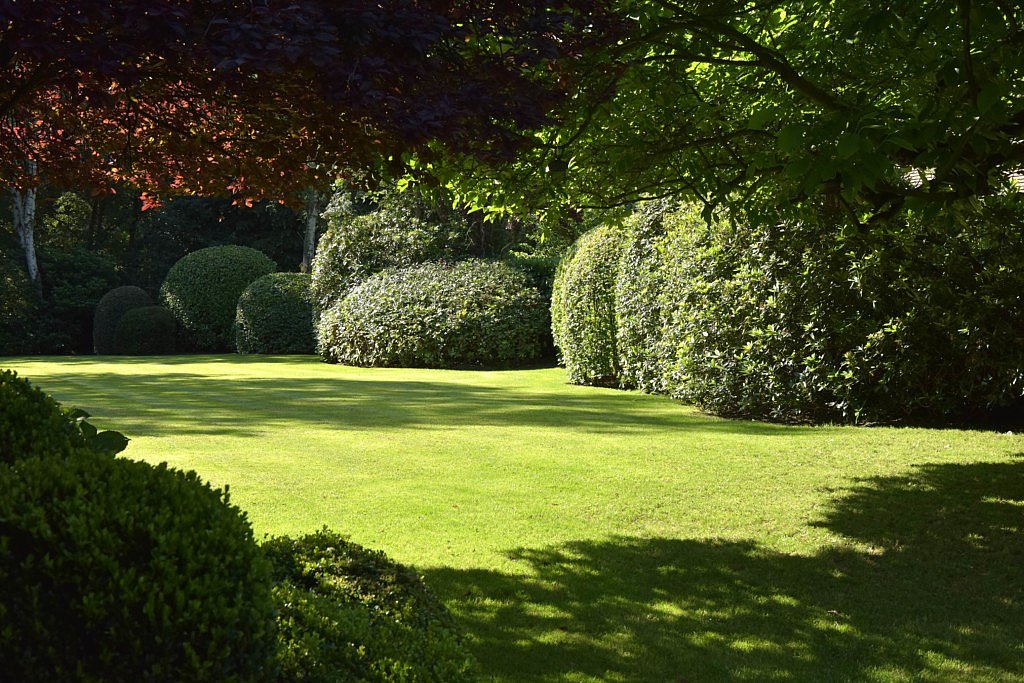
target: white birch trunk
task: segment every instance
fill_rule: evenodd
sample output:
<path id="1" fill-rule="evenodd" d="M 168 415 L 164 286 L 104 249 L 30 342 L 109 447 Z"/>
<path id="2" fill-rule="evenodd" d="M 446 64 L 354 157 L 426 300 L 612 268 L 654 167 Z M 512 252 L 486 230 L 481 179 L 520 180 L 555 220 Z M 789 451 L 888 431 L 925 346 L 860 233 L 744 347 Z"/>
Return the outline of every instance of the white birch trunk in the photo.
<path id="1" fill-rule="evenodd" d="M 306 228 L 303 249 L 303 255 L 299 270 L 303 273 L 311 273 L 312 261 L 315 254 L 319 212 L 319 193 L 315 190 L 310 190 L 307 195 L 306 206 Z"/>
<path id="2" fill-rule="evenodd" d="M 37 190 L 33 187 L 23 190 L 13 190 L 13 220 L 15 232 L 23 249 L 28 274 L 32 283 L 38 290 L 41 286 L 34 236 Z M 36 162 L 28 161 L 25 166 L 29 174 L 35 175 L 37 171 Z"/>

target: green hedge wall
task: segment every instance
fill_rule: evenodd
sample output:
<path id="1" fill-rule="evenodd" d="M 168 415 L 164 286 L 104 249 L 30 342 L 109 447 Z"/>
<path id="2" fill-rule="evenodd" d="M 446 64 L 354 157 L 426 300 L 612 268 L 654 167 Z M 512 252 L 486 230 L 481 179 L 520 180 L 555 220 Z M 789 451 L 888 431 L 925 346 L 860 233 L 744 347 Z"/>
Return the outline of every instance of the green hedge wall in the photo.
<path id="1" fill-rule="evenodd" d="M 211 352 L 234 350 L 235 342 L 234 325 L 238 299 L 246 287 L 255 280 L 274 271 L 276 267 L 273 261 L 261 252 L 248 247 L 230 245 L 202 249 L 185 256 L 171 268 L 161 288 L 161 299 L 185 331 L 187 339 L 196 350 Z"/>
<path id="2" fill-rule="evenodd" d="M 318 328 L 318 347 L 325 360 L 353 365 L 450 368 L 457 367 L 510 367 L 538 361 L 546 349 L 549 320 L 543 298 L 525 274 L 502 262 L 472 259 L 453 263 L 430 263 L 384 272 L 366 280 L 322 316 Z"/>
<path id="3" fill-rule="evenodd" d="M 236 313 L 236 348 L 239 353 L 292 354 L 312 354 L 315 350 L 315 340 L 310 287 L 311 275 L 299 273 L 273 273 L 259 278 L 249 285 L 239 298 Z"/>

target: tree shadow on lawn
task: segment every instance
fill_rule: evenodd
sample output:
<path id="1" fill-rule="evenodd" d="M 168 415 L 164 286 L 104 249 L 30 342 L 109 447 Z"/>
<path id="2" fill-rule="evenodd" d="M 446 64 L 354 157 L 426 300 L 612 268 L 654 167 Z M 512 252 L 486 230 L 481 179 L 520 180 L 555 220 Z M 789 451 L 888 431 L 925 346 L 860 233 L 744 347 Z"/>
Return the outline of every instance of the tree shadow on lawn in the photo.
<path id="1" fill-rule="evenodd" d="M 808 428 L 729 420 L 693 414 L 667 404 L 668 399 L 620 391 L 588 389 L 574 395 L 456 382 L 345 378 L 248 378 L 224 379 L 189 373 L 148 373 L 143 375 L 110 373 L 77 374 L 72 370 L 65 374 L 49 374 L 39 385 L 67 404 L 93 412 L 106 427 L 117 429 L 132 437 L 178 434 L 256 436 L 270 429 L 300 428 L 305 425 L 329 426 L 339 429 L 385 430 L 390 429 L 456 429 L 493 426 L 566 428 L 605 434 L 643 434 L 652 430 L 715 432 L 756 436 L 795 436 L 812 433 Z"/>
<path id="2" fill-rule="evenodd" d="M 508 554 L 524 568 L 524 576 L 483 570 L 432 569 L 425 572 L 429 584 L 443 596 L 471 635 L 471 643 L 486 673 L 506 680 L 563 680 L 572 673 L 603 680 L 653 681 L 790 680 L 1024 680 L 1024 463 L 923 464 L 909 476 L 863 479 L 837 499 L 818 525 L 844 536 L 850 541 L 809 556 L 780 554 L 751 541 L 616 538 L 602 542 L 582 541 L 541 549 L 519 549 Z"/>

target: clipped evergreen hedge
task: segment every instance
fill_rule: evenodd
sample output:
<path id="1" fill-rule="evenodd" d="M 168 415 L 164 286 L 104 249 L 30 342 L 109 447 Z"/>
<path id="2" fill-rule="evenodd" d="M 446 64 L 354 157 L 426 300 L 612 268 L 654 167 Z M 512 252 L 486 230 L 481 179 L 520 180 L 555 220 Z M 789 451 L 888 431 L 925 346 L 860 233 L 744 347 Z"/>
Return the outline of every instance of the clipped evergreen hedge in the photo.
<path id="1" fill-rule="evenodd" d="M 210 489 L 195 475 L 128 459 L 98 457 L 90 452 L 76 452 L 65 458 L 28 458 L 0 468 L 0 586 L 0 672 L 11 681 L 61 680 L 174 682 L 187 681 L 267 681 L 273 669 L 276 639 L 270 569 L 243 514 L 221 492 Z"/>
<path id="2" fill-rule="evenodd" d="M 105 355 L 121 353 L 118 348 L 116 336 L 118 326 L 124 314 L 133 309 L 154 305 L 151 297 L 139 287 L 128 285 L 111 290 L 101 298 L 97 304 L 94 316 L 93 333 L 94 353 Z"/>
<path id="3" fill-rule="evenodd" d="M 59 403 L 13 371 L 0 370 L 0 465 L 20 459 L 47 456 L 63 458 L 82 450 L 111 455 L 118 453 L 127 445 L 127 440 L 119 433 L 111 431 L 99 431 L 84 419 L 89 415 L 81 410 L 63 408 Z"/>
<path id="4" fill-rule="evenodd" d="M 531 363 L 539 359 L 546 348 L 548 317 L 543 298 L 527 276 L 506 263 L 475 259 L 451 263 L 430 263 L 384 272 L 369 278 L 322 315 L 318 327 L 318 349 L 326 360 L 350 365 L 453 368 L 458 367 L 507 367 Z"/>
<path id="5" fill-rule="evenodd" d="M 475 666 L 452 617 L 415 572 L 388 559 L 383 553 L 362 548 L 325 529 L 296 539 L 284 537 L 266 541 L 262 548 L 273 564 L 278 608 L 279 650 L 278 658 L 280 683 L 342 683 L 347 681 L 444 683 L 476 680 Z"/>
<path id="6" fill-rule="evenodd" d="M 622 230 L 613 226 L 600 226 L 582 235 L 560 264 L 554 281 L 551 305 L 552 330 L 555 344 L 572 383 L 584 384 L 618 385 L 620 377 L 617 343 L 615 292 L 618 265 L 623 250 L 624 240 Z"/>
<path id="7" fill-rule="evenodd" d="M 178 333 L 177 322 L 169 310 L 161 306 L 145 306 L 130 310 L 123 315 L 117 327 L 115 336 L 117 353 L 127 355 L 167 355 L 175 352 Z"/>
<path id="8" fill-rule="evenodd" d="M 310 275 L 299 273 L 273 273 L 257 279 L 247 287 L 239 298 L 236 313 L 236 350 L 240 353 L 312 354 L 315 350 L 315 337 L 313 328 L 310 283 Z"/>
<path id="9" fill-rule="evenodd" d="M 444 258 L 458 257 L 468 253 L 468 226 L 464 218 L 455 211 L 441 216 L 434 208 L 419 200 L 414 192 L 388 191 L 378 197 L 378 203 L 372 212 L 359 215 L 354 211 L 347 191 L 335 194 L 323 215 L 327 226 L 318 243 L 312 267 L 311 289 L 315 308 L 319 311 L 327 310 L 353 287 L 368 277 L 386 269 L 399 268 Z"/>
<path id="10" fill-rule="evenodd" d="M 235 335 L 234 324 L 238 299 L 247 286 L 255 280 L 274 271 L 276 267 L 273 261 L 261 252 L 248 247 L 231 245 L 205 248 L 187 255 L 178 261 L 170 270 L 161 288 L 161 299 L 184 330 L 195 349 L 201 351 L 228 351 L 234 349 Z"/>

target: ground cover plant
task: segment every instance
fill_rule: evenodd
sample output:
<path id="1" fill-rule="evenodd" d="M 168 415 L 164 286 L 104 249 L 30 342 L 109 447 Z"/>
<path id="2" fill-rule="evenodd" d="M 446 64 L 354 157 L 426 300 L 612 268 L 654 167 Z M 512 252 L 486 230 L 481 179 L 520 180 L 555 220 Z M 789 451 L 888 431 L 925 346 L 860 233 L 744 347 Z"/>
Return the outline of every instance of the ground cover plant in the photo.
<path id="1" fill-rule="evenodd" d="M 664 397 L 566 384 L 563 370 L 472 372 L 353 368 L 321 364 L 314 358 L 27 358 L 2 361 L 60 399 L 91 411 L 94 423 L 132 436 L 125 456 L 197 470 L 215 485 L 231 484 L 232 500 L 248 513 L 258 534 L 304 535 L 325 525 L 424 573 L 427 584 L 455 614 L 487 679 L 503 681 L 933 680 L 1015 681 L 1024 676 L 1024 591 L 1020 568 L 1024 562 L 1024 436 L 1002 432 L 881 428 L 797 427 L 707 418 Z"/>

